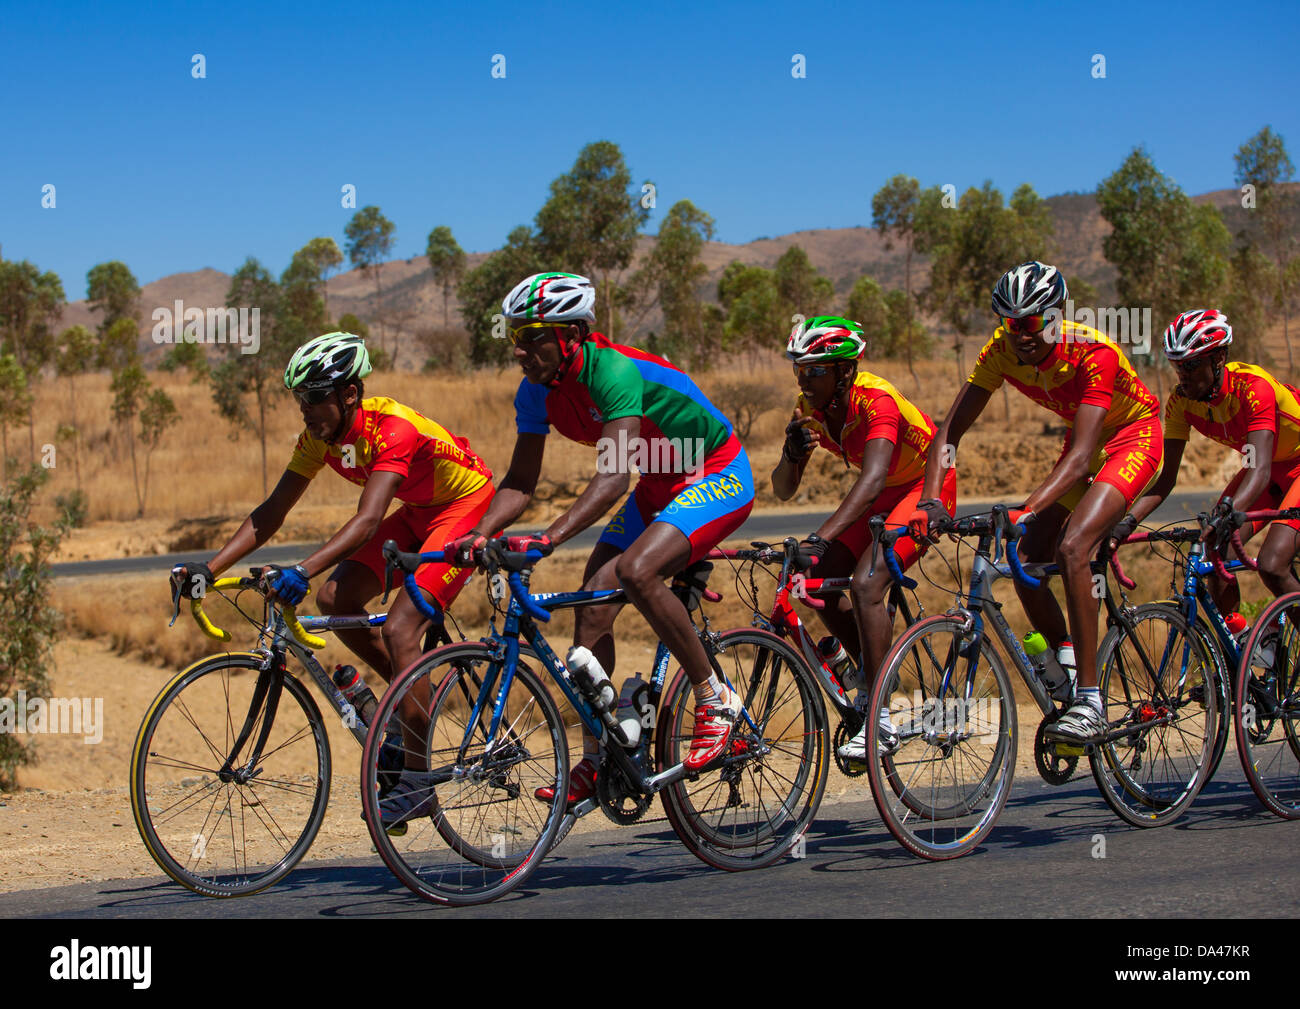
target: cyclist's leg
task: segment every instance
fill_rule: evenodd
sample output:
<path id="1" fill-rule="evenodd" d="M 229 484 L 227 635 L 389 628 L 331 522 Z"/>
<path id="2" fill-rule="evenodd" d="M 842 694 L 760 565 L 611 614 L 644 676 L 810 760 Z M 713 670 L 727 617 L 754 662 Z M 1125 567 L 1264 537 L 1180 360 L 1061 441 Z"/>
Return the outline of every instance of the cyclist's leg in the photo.
<path id="1" fill-rule="evenodd" d="M 1207 580 L 1207 588 L 1221 613 L 1227 614 L 1236 611 L 1239 607 L 1241 599 L 1240 586 L 1237 580 L 1228 582 L 1211 573 Z M 1238 489 L 1248 471 L 1243 468 L 1233 478 L 1218 499 L 1235 498 Z M 1276 498 L 1269 500 L 1262 498 L 1254 506 L 1262 509 L 1276 507 Z M 1252 523 L 1241 530 L 1243 541 L 1248 539 L 1257 531 Z M 1272 496 L 1266 491 L 1265 498 Z"/>
<path id="2" fill-rule="evenodd" d="M 468 533 L 486 512 L 494 493 L 490 483 L 475 492 L 439 508 L 410 508 L 406 540 L 397 540 L 408 544 L 411 533 L 421 537 L 412 546 L 424 551 L 441 550 L 444 545 Z M 390 680 L 420 658 L 424 634 L 430 624 L 403 588 L 398 587 L 382 629 L 383 642 L 391 661 L 391 673 L 384 678 Z M 403 698 L 399 713 L 402 729 L 405 766 L 409 769 L 426 769 L 423 743 L 428 727 L 427 713 L 431 704 L 430 683 L 420 679 Z M 416 573 L 416 584 L 426 600 L 438 611 L 446 610 L 473 573 L 472 566 L 457 567 L 444 563 L 429 563 L 421 566 Z"/>
<path id="3" fill-rule="evenodd" d="M 1053 648 L 1059 647 L 1069 634 L 1064 614 L 1050 588 L 1030 589 L 1016 581 L 1014 585 L 1016 593 L 1031 625 L 1042 634 Z M 1044 563 L 1053 559 L 1062 528 L 1069 515 L 1068 507 L 1058 503 L 1037 513 L 1033 522 L 1028 524 L 1025 535 L 1020 538 L 1020 551 L 1023 561 L 1031 563 Z"/>
<path id="4" fill-rule="evenodd" d="M 360 614 L 368 612 L 367 605 L 381 590 L 381 575 L 366 564 L 357 561 L 354 556 L 339 563 L 317 594 L 317 606 L 324 615 Z M 384 645 L 380 628 L 374 627 L 366 629 L 339 629 L 336 634 L 348 649 L 387 680 L 389 676 L 390 660 Z M 393 516 L 379 525 L 381 532 Z M 390 525 L 389 536 L 395 530 Z"/>
<path id="5" fill-rule="evenodd" d="M 1296 578 L 1292 565 L 1300 549 L 1300 521 L 1286 521 L 1278 520 L 1270 524 L 1267 534 L 1257 556 L 1260 579 L 1275 597 L 1288 593 L 1300 591 L 1300 581 Z M 1271 497 L 1275 496 L 1277 503 L 1256 503 L 1251 507 L 1285 509 L 1300 506 L 1300 463 L 1293 460 L 1274 465 L 1269 491 Z M 1243 536 L 1249 530 L 1243 529 Z"/>
<path id="6" fill-rule="evenodd" d="M 825 608 L 817 612 L 825 628 L 840 641 L 856 664 L 860 659 L 861 645 L 851 602 L 845 593 L 839 592 L 819 597 L 825 601 Z M 861 548 L 852 541 L 857 528 L 856 524 L 830 544 L 819 563 L 807 573 L 811 577 L 820 579 L 839 578 L 851 575 L 856 565 Z"/>
<path id="7" fill-rule="evenodd" d="M 711 664 L 684 605 L 662 581 L 701 557 L 741 526 L 752 508 L 754 495 L 752 473 L 747 456 L 733 437 L 699 479 L 679 491 L 616 563 L 617 576 L 631 601 L 681 665 L 695 689 L 698 703 L 693 744 L 686 764 L 694 770 L 707 765 L 721 753 L 730 734 L 730 724 L 736 712 L 736 700 L 719 691 Z"/>

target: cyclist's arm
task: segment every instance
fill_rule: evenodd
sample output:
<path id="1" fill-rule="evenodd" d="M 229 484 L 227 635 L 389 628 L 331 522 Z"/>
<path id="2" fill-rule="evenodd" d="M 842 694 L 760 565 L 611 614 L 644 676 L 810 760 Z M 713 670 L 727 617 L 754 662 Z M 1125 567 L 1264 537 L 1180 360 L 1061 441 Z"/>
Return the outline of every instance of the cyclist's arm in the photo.
<path id="1" fill-rule="evenodd" d="M 263 545 L 280 529 L 287 515 L 306 490 L 310 483 L 308 478 L 287 469 L 268 497 L 251 512 L 228 542 L 208 564 L 214 576 L 227 570 L 242 558 Z"/>
<path id="2" fill-rule="evenodd" d="M 812 454 L 797 462 L 792 462 L 787 454 L 783 445 L 781 457 L 770 478 L 775 496 L 780 500 L 784 501 L 793 497 L 801 483 L 803 473 Z M 797 406 L 790 423 L 799 423 L 806 428 L 812 421 L 812 417 L 804 417 Z"/>
<path id="3" fill-rule="evenodd" d="M 1088 476 L 1091 460 L 1097 449 L 1108 408 L 1099 405 L 1087 404 L 1079 406 L 1075 419 L 1069 451 L 1061 458 L 1047 478 L 1025 501 L 1024 508 L 1029 511 L 1039 512 L 1049 507 L 1061 498 L 1076 484 Z"/>
<path id="4" fill-rule="evenodd" d="M 508 471 L 499 484 L 488 510 L 476 525 L 474 531 L 488 536 L 511 525 L 528 507 L 540 476 L 547 434 L 519 431 Z"/>
<path id="5" fill-rule="evenodd" d="M 992 396 L 992 392 L 967 382 L 959 392 L 932 441 L 928 455 L 922 499 L 938 499 L 947 471 L 955 467 L 955 450 L 962 437 L 980 415 Z"/>
<path id="6" fill-rule="evenodd" d="M 373 538 L 405 476 L 398 472 L 381 471 L 371 473 L 363 489 L 356 514 L 321 547 L 302 562 L 309 578 L 313 578 L 349 556 Z"/>
<path id="7" fill-rule="evenodd" d="M 894 443 L 884 438 L 875 438 L 867 442 L 864 450 L 862 471 L 842 503 L 815 533 L 824 540 L 834 540 L 861 519 L 884 488 L 894 447 Z"/>
<path id="8" fill-rule="evenodd" d="M 618 459 L 613 472 L 598 472 L 571 508 L 555 520 L 546 531 L 552 543 L 558 545 L 594 523 L 626 494 L 630 481 L 626 459 Z M 608 422 L 602 428 L 601 439 L 608 439 L 615 444 L 630 444 L 640 436 L 641 417 L 623 417 Z M 626 440 L 620 441 L 620 432 L 625 432 L 621 437 Z"/>
<path id="9" fill-rule="evenodd" d="M 1233 503 L 1235 509 L 1245 511 L 1252 508 L 1261 495 L 1267 490 L 1271 479 L 1271 465 L 1276 433 L 1269 430 L 1257 430 L 1249 432 L 1247 442 L 1247 449 L 1253 448 L 1253 465 L 1243 465 L 1243 471 L 1247 474 L 1240 485 Z"/>
<path id="10" fill-rule="evenodd" d="M 1162 469 L 1155 482 L 1135 502 L 1131 513 L 1140 525 L 1165 499 L 1175 486 L 1181 462 L 1187 442 L 1182 439 L 1164 438 Z"/>

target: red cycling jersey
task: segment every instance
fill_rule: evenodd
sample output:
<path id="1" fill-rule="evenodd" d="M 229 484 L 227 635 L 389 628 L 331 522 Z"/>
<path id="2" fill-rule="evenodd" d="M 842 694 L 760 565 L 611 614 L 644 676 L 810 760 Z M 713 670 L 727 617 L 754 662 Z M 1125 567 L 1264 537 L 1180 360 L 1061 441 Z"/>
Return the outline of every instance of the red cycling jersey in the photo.
<path id="1" fill-rule="evenodd" d="M 1300 458 L 1300 401 L 1296 390 L 1278 381 L 1265 370 L 1254 365 L 1230 361 L 1225 367 L 1222 387 L 1209 402 L 1191 400 L 1176 390 L 1167 398 L 1164 429 L 1166 438 L 1187 441 L 1191 427 L 1214 441 L 1239 451 L 1243 449 L 1251 432 L 1265 430 L 1275 433 L 1272 463 Z"/>
<path id="2" fill-rule="evenodd" d="M 1054 412 L 1072 428 L 1079 407 L 1086 405 L 1102 406 L 1107 411 L 1103 426 L 1103 440 L 1126 425 L 1159 418 L 1159 404 L 1120 349 L 1095 329 L 1067 321 L 1062 323 L 1060 336 L 1045 359 L 1036 365 L 1022 364 L 1014 353 L 1009 337 L 1000 326 L 981 352 L 968 382 L 990 392 L 996 391 L 1004 379 L 1039 404 Z"/>

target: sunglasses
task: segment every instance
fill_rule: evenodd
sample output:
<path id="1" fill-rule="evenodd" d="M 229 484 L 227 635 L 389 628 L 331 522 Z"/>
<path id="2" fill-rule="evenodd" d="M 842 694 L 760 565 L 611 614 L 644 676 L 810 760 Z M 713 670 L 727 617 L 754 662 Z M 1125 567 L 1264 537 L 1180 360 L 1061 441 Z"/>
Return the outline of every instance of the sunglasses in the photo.
<path id="1" fill-rule="evenodd" d="M 1002 324 L 1005 331 L 1011 334 L 1032 334 L 1040 332 L 1045 328 L 1048 320 L 1046 314 L 1037 314 L 1018 318 L 1009 318 L 1003 317 Z"/>
<path id="2" fill-rule="evenodd" d="M 511 342 L 515 346 L 530 344 L 550 334 L 561 327 L 551 323 L 539 322 L 535 322 L 513 327 L 508 327 L 507 332 Z"/>
<path id="3" fill-rule="evenodd" d="M 1171 362 L 1176 371 L 1181 374 L 1188 374 L 1199 369 L 1204 362 L 1203 358 L 1193 358 Z"/>
<path id="4" fill-rule="evenodd" d="M 801 365 L 795 362 L 794 367 L 795 375 L 815 378 L 824 376 L 833 372 L 832 366 L 824 365 Z"/>
<path id="5" fill-rule="evenodd" d="M 302 390 L 293 390 L 293 393 L 299 402 L 311 406 L 319 405 L 328 399 L 335 391 L 333 387 L 326 387 L 324 388 Z"/>

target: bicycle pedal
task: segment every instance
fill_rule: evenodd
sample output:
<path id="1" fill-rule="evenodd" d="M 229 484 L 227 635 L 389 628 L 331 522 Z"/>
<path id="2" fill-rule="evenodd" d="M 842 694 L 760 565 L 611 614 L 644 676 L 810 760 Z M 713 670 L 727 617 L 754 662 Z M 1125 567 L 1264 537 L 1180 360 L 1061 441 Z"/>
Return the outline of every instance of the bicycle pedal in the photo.
<path id="1" fill-rule="evenodd" d="M 1053 749 L 1053 754 L 1059 757 L 1082 756 L 1086 753 L 1083 745 L 1074 745 L 1062 743 L 1056 743 Z"/>
<path id="2" fill-rule="evenodd" d="M 387 835 L 391 837 L 402 837 L 408 832 L 408 824 L 403 822 L 386 828 Z"/>

